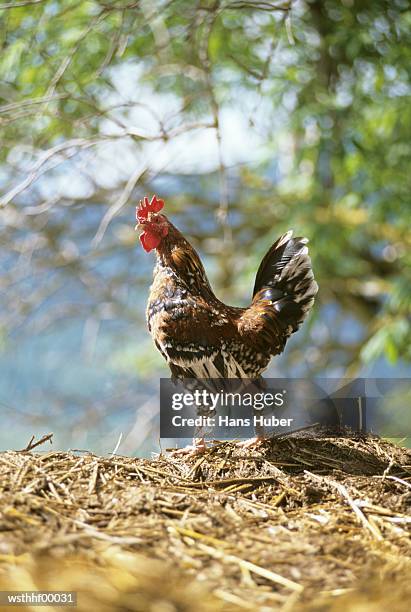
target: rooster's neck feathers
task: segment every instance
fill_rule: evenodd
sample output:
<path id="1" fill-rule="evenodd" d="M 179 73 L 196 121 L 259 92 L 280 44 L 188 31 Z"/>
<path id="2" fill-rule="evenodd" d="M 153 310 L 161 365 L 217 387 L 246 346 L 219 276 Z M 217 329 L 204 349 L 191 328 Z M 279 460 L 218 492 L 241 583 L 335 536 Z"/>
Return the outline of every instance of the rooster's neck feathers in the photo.
<path id="1" fill-rule="evenodd" d="M 154 275 L 163 273 L 173 278 L 177 284 L 185 286 L 192 293 L 206 294 L 210 298 L 215 298 L 209 282 L 203 265 L 198 254 L 192 246 L 179 231 L 169 222 L 169 234 L 162 240 L 157 252 L 157 262 Z"/>

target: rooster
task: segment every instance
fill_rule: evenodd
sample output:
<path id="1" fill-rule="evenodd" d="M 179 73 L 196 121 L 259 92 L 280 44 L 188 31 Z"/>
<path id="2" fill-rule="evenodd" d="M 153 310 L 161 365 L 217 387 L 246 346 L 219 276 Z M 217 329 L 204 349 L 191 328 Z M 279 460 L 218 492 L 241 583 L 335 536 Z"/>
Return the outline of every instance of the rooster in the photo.
<path id="1" fill-rule="evenodd" d="M 198 254 L 183 235 L 161 212 L 165 202 L 154 195 L 150 202 L 147 196 L 141 201 L 136 214 L 142 247 L 147 252 L 156 250 L 156 263 L 146 311 L 148 328 L 156 346 L 170 367 L 172 377 L 177 379 L 238 378 L 258 379 L 267 367 L 272 357 L 281 354 L 290 335 L 298 330 L 312 306 L 318 287 L 313 275 L 306 238 L 292 236 L 293 232 L 289 231 L 278 238 L 265 255 L 257 272 L 251 305 L 246 308 L 228 306 L 217 299 L 213 292 Z M 205 450 L 205 442 L 196 439 L 194 445 L 186 451 L 196 453 Z M 249 441 L 250 445 L 259 442 L 261 436 Z"/>

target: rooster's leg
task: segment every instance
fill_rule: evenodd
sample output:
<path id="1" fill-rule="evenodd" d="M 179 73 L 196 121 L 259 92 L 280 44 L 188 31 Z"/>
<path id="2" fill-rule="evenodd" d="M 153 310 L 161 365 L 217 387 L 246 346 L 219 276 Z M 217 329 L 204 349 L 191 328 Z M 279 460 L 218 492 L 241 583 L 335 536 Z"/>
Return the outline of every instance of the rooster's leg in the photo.
<path id="1" fill-rule="evenodd" d="M 238 442 L 237 445 L 238 446 L 242 448 L 247 448 L 247 449 L 251 448 L 256 448 L 261 445 L 264 441 L 266 437 L 257 436 L 256 437 Z"/>
<path id="2" fill-rule="evenodd" d="M 193 438 L 193 444 L 180 449 L 175 449 L 177 450 L 171 452 L 171 456 L 178 456 L 182 455 L 193 456 L 199 455 L 203 453 L 207 450 L 206 444 L 204 438 Z"/>
<path id="3" fill-rule="evenodd" d="M 254 427 L 256 436 L 250 439 L 241 441 L 237 443 L 237 446 L 244 448 L 256 448 L 260 446 L 264 441 L 266 439 L 264 427 L 262 425 L 258 425 Z"/>

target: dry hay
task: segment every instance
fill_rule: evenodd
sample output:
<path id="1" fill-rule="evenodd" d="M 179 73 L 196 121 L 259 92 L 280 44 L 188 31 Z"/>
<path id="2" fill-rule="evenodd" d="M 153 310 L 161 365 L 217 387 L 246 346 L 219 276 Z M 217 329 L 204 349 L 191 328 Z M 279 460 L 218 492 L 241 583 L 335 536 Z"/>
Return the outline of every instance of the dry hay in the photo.
<path id="1" fill-rule="evenodd" d="M 308 439 L 296 437 L 267 441 L 259 451 L 244 451 L 231 442 L 220 443 L 198 458 L 171 457 L 163 454 L 151 460 L 125 457 L 99 457 L 92 454 L 23 451 L 0 453 L 0 590 L 77 590 L 79 611 L 194 612 L 241 610 L 333 610 L 378 611 L 390 606 L 393 611 L 408 610 L 411 597 L 410 531 L 411 527 L 411 452 L 375 438 L 332 438 Z"/>

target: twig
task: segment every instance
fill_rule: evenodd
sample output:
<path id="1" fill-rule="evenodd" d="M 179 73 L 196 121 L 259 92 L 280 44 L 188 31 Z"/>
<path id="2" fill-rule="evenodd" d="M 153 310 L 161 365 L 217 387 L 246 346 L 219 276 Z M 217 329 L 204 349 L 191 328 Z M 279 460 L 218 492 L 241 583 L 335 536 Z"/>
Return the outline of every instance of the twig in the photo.
<path id="1" fill-rule="evenodd" d="M 285 22 L 286 31 L 288 40 L 290 45 L 293 46 L 295 45 L 295 41 L 292 30 L 291 14 L 289 13 L 288 12 Z"/>
<path id="2" fill-rule="evenodd" d="M 98 477 L 99 464 L 97 460 L 94 466 L 88 489 L 88 494 L 90 495 L 95 491 Z"/>
<path id="3" fill-rule="evenodd" d="M 234 555 L 228 554 L 207 545 L 200 543 L 199 547 L 213 557 L 220 560 L 237 564 L 242 568 L 246 569 L 270 581 L 285 587 L 293 591 L 301 593 L 304 589 L 302 585 L 283 576 L 277 573 L 257 565 Z"/>
<path id="4" fill-rule="evenodd" d="M 43 174 L 51 168 L 42 168 L 51 158 L 61 153 L 74 148 L 73 152 L 67 154 L 69 158 L 78 153 L 77 148 L 83 150 L 91 147 L 107 138 L 102 138 L 91 140 L 76 138 L 59 144 L 43 152 L 41 156 L 33 166 L 30 173 L 22 182 L 5 194 L 5 195 L 0 201 L 0 209 L 3 208 L 11 202 L 15 197 L 19 195 L 29 187 Z M 67 160 L 67 156 L 59 159 L 54 163 L 53 168 Z"/>
<path id="5" fill-rule="evenodd" d="M 255 603 L 249 602 L 232 593 L 225 591 L 222 589 L 215 589 L 213 592 L 218 598 L 224 601 L 242 608 L 249 610 L 255 610 Z"/>
<path id="6" fill-rule="evenodd" d="M 223 7 L 225 9 L 251 9 L 265 11 L 282 11 L 286 12 L 290 11 L 291 7 L 291 2 L 286 5 L 276 5 L 269 2 L 248 0 L 250 1 L 242 0 L 244 1 L 234 1 Z"/>
<path id="7" fill-rule="evenodd" d="M 17 452 L 28 452 L 50 440 L 51 445 L 52 443 L 53 432 L 42 436 L 42 438 L 36 442 L 33 443 L 35 436 L 33 435 L 28 444 L 28 445 L 23 449 Z"/>
<path id="8" fill-rule="evenodd" d="M 3 4 L 0 5 L 0 10 L 16 8 L 26 6 L 38 4 L 39 4 L 46 1 L 44 0 L 18 0 L 15 2 L 11 2 Z"/>
<path id="9" fill-rule="evenodd" d="M 396 482 L 400 483 L 411 489 L 411 484 L 400 478 L 395 476 L 389 475 L 385 475 L 385 472 L 383 476 L 376 476 L 376 478 L 380 478 L 383 480 L 387 479 L 392 480 Z"/>
<path id="10" fill-rule="evenodd" d="M 78 38 L 69 53 L 64 58 L 52 79 L 45 96 L 50 98 L 54 96 L 56 88 L 73 59 L 83 41 L 92 30 L 105 16 L 104 8 L 101 13 L 93 18 L 88 25 L 83 31 Z M 45 108 L 49 105 L 46 101 Z"/>
<path id="11" fill-rule="evenodd" d="M 305 470 L 304 472 L 311 477 L 327 485 L 329 485 L 336 489 L 346 500 L 363 526 L 370 531 L 373 536 L 378 540 L 384 540 L 380 532 L 376 526 L 370 523 L 364 514 L 359 507 L 350 496 L 345 486 L 338 482 L 324 477 L 322 477 Z"/>
<path id="12" fill-rule="evenodd" d="M 204 541 L 214 545 L 215 546 L 223 547 L 227 546 L 227 542 L 218 539 L 201 533 L 195 531 L 191 529 L 183 528 L 179 526 L 173 526 L 173 529 L 177 530 L 181 535 L 191 538 L 195 540 Z"/>
<path id="13" fill-rule="evenodd" d="M 116 454 L 119 448 L 123 437 L 123 433 L 121 431 L 118 440 L 114 449 L 111 454 L 111 456 L 117 455 Z"/>
<path id="14" fill-rule="evenodd" d="M 389 473 L 394 465 L 395 465 L 395 461 L 393 457 L 390 457 L 390 459 L 389 463 L 387 467 L 384 471 L 382 477 L 383 482 L 387 476 L 388 478 Z"/>
<path id="15" fill-rule="evenodd" d="M 100 243 L 103 238 L 108 226 L 112 220 L 127 203 L 132 193 L 146 169 L 146 168 L 141 169 L 139 166 L 130 177 L 122 193 L 116 202 L 110 206 L 106 212 L 92 241 L 92 248 L 96 248 Z"/>
<path id="16" fill-rule="evenodd" d="M 52 96 L 43 96 L 36 98 L 29 99 L 11 103 L 1 106 L 0 107 L 0 113 L 6 113 L 10 111 L 17 110 L 22 108 L 56 100 L 67 98 L 69 94 L 63 93 L 59 94 L 56 94 Z"/>

